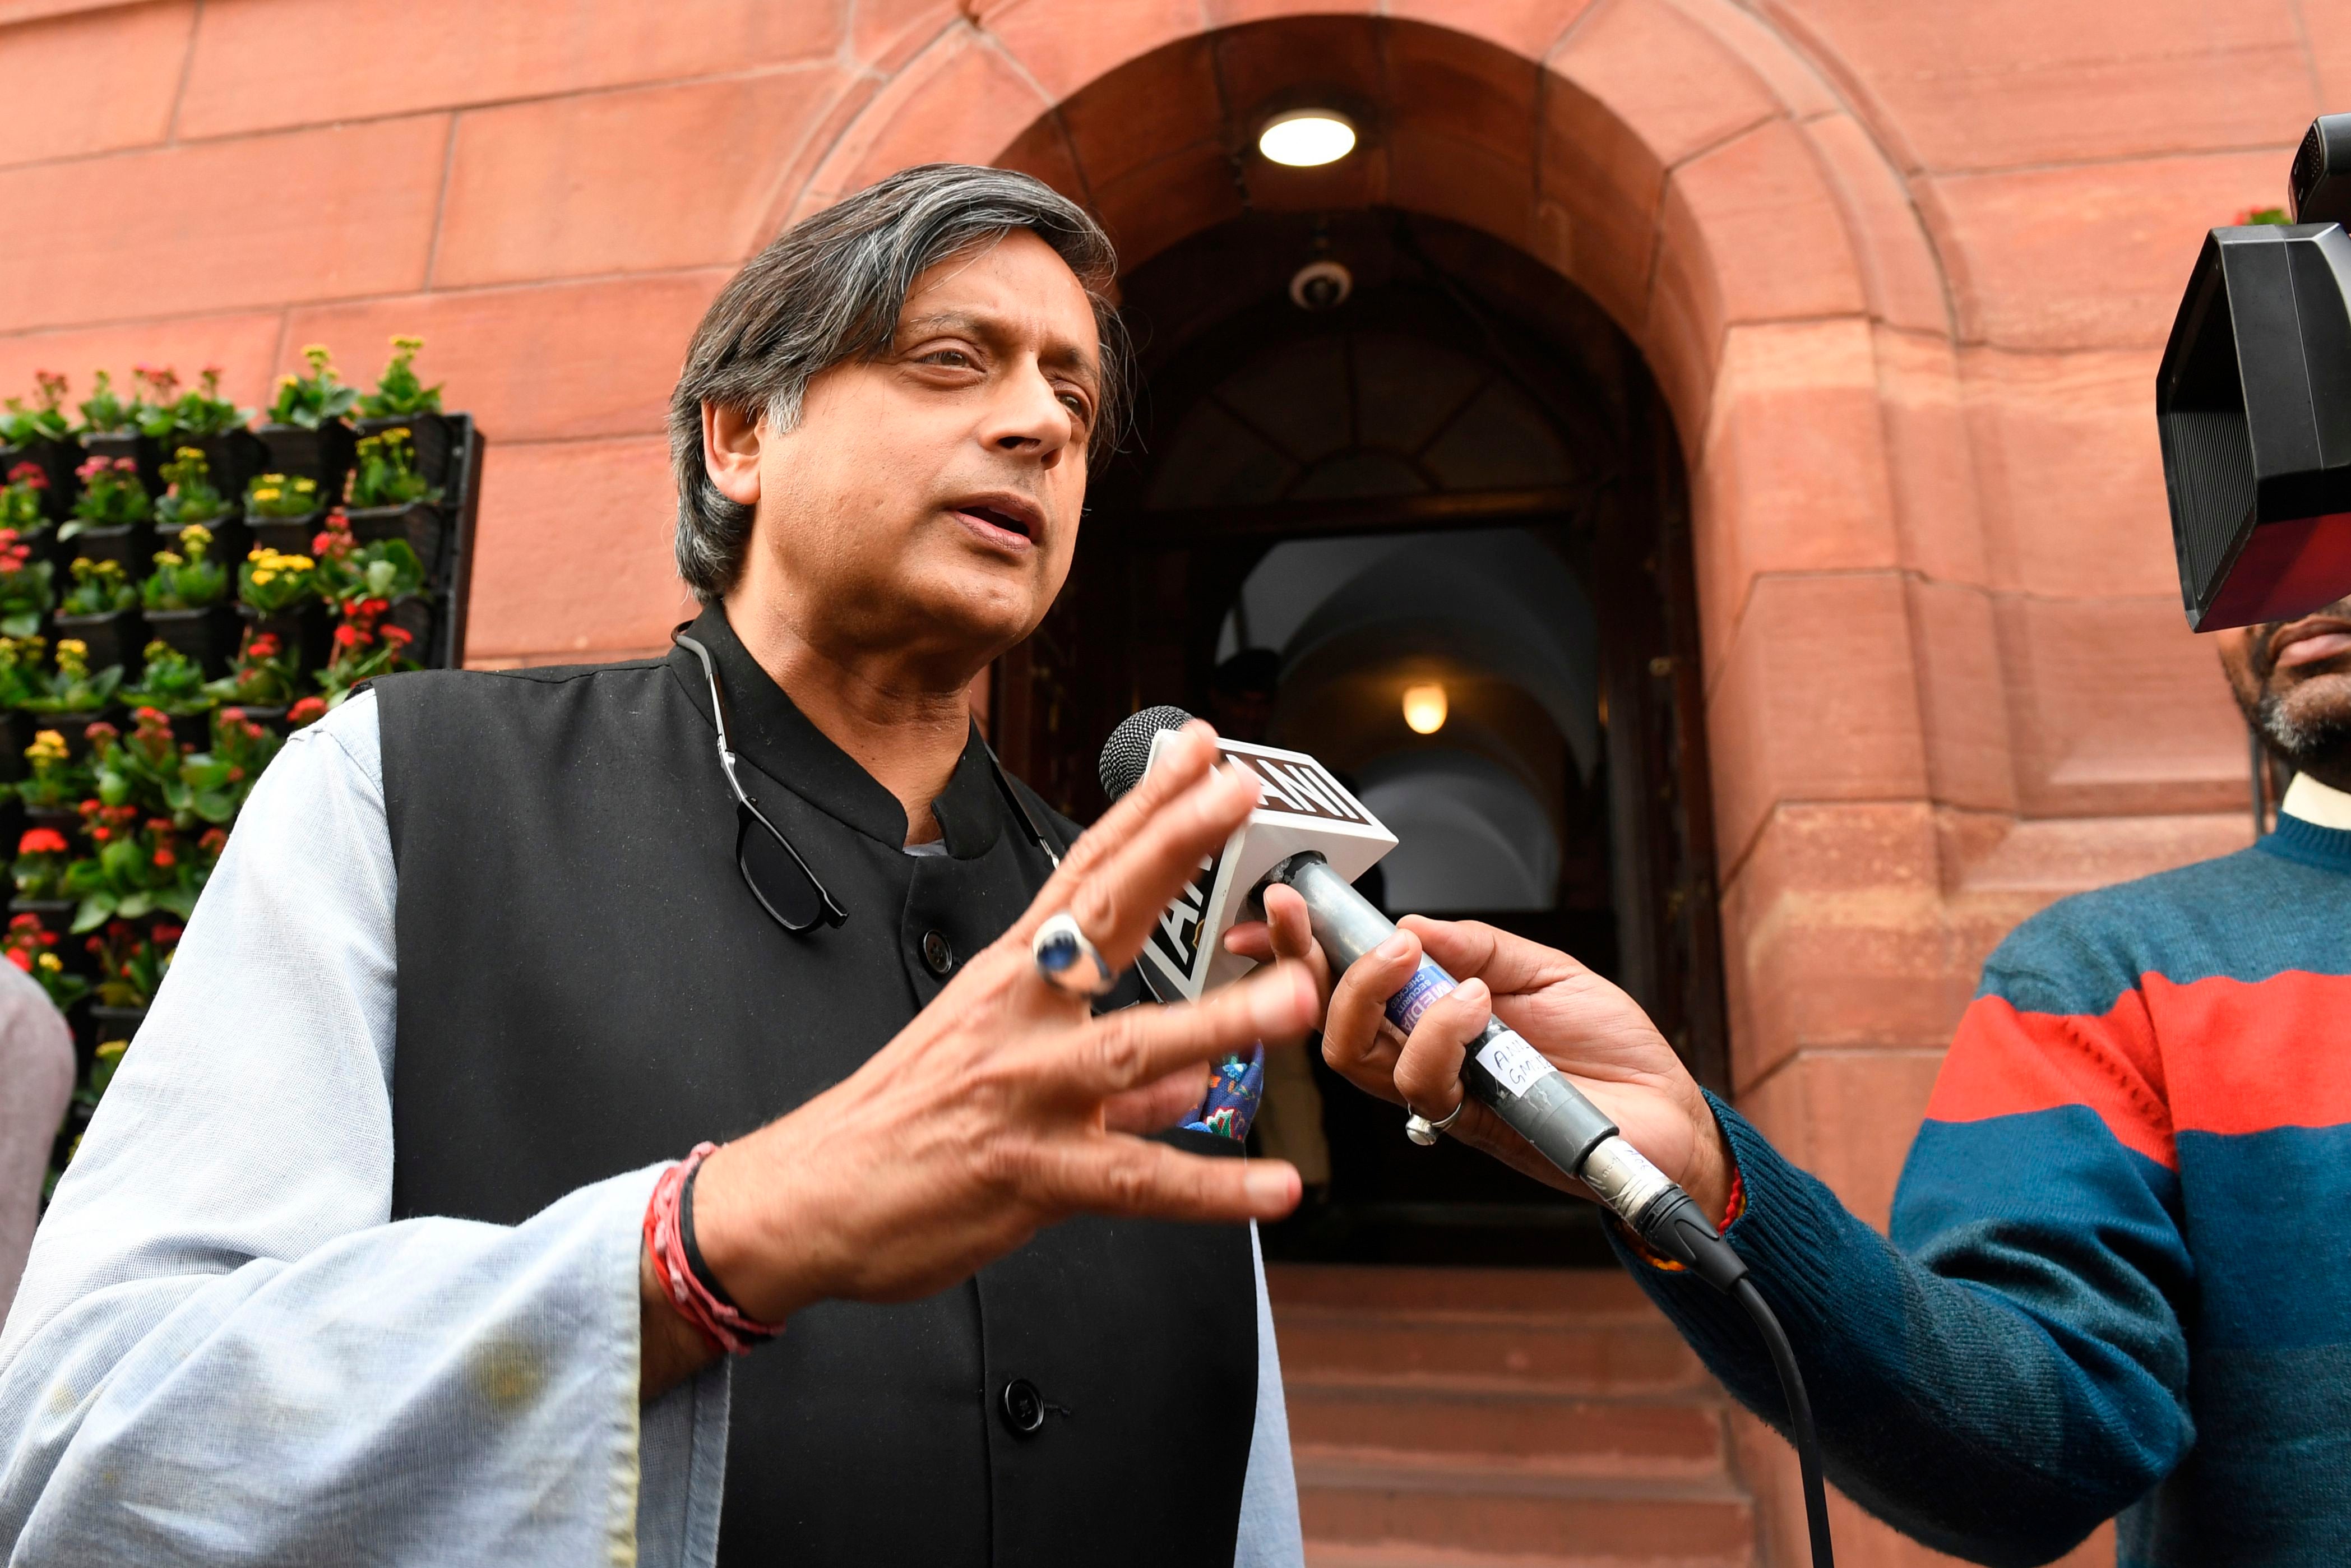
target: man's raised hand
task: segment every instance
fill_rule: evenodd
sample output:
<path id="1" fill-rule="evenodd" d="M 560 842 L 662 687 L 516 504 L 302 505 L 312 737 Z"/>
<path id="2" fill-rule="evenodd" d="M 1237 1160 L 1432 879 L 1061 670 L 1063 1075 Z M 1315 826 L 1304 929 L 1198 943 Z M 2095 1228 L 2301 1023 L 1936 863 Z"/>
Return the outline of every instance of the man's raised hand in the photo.
<path id="1" fill-rule="evenodd" d="M 1037 974 L 1029 948 L 1038 925 L 1065 909 L 1115 968 L 1132 964 L 1153 924 L 1204 860 L 1249 817 L 1259 792 L 1248 775 L 1214 766 L 1213 733 L 1196 721 L 1173 741 L 1145 779 L 1078 841 L 1019 922 L 969 964 L 903 1031 L 847 1081 L 708 1157 L 695 1183 L 695 1228 L 702 1256 L 746 1313 L 774 1322 L 817 1300 L 909 1301 L 950 1286 L 1050 1224 L 1081 1211 L 1227 1223 L 1282 1217 L 1297 1203 L 1300 1177 L 1287 1163 L 1197 1157 L 1134 1134 L 1171 1121 L 1199 1096 L 1207 1061 L 1260 1040 L 1294 1038 L 1319 1011 L 1318 988 L 1301 965 L 1280 964 L 1191 1005 L 1131 1008 L 1099 1018 Z M 655 1288 L 647 1298 L 646 1389 L 653 1393 L 695 1364 L 692 1343 Z"/>

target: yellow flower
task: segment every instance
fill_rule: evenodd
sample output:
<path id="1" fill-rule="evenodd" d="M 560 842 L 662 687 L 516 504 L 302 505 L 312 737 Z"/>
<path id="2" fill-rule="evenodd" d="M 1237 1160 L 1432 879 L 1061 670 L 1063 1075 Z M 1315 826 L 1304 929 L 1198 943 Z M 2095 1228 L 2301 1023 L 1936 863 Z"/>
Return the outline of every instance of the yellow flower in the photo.
<path id="1" fill-rule="evenodd" d="M 315 568 L 315 561 L 309 557 L 298 555 L 283 558 L 284 570 L 290 571 L 307 571 Z"/>
<path id="2" fill-rule="evenodd" d="M 204 455 L 201 449 L 193 446 L 183 446 L 177 449 L 176 456 L 182 461 L 203 458 Z"/>
<path id="3" fill-rule="evenodd" d="M 279 383 L 280 386 L 292 386 L 298 384 L 298 379 L 295 374 L 287 373 L 281 376 Z"/>
<path id="4" fill-rule="evenodd" d="M 424 341 L 421 337 L 410 336 L 394 336 L 392 340 L 392 346 L 397 350 L 412 352 L 421 350 Z"/>
<path id="5" fill-rule="evenodd" d="M 274 580 L 276 573 L 265 569 L 257 569 L 252 573 L 251 580 L 254 586 L 260 587 L 266 586 Z"/>
<path id="6" fill-rule="evenodd" d="M 213 537 L 208 528 L 200 524 L 191 524 L 183 528 L 181 534 L 183 541 L 193 546 L 209 546 L 213 541 Z"/>
<path id="7" fill-rule="evenodd" d="M 55 954 L 42 953 L 37 960 L 40 967 L 53 973 L 62 969 L 61 962 Z"/>
<path id="8" fill-rule="evenodd" d="M 253 493 L 255 499 L 262 501 L 275 500 L 280 497 L 281 491 L 275 487 L 264 487 L 256 489 Z"/>
<path id="9" fill-rule="evenodd" d="M 61 658 L 68 656 L 78 657 L 86 657 L 88 651 L 86 643 L 78 639 L 63 639 L 57 643 L 57 653 Z"/>
<path id="10" fill-rule="evenodd" d="M 99 1043 L 95 1048 L 94 1053 L 100 1061 L 118 1062 L 130 1043 L 126 1039 Z"/>

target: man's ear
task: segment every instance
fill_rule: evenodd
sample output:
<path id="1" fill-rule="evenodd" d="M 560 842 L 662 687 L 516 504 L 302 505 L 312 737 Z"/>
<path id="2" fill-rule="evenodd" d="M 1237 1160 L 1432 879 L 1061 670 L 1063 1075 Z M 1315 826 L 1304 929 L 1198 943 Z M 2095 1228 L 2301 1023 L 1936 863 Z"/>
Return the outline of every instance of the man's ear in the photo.
<path id="1" fill-rule="evenodd" d="M 714 486 L 729 499 L 747 507 L 756 506 L 760 497 L 760 460 L 763 432 L 758 414 L 706 402 L 702 406 L 703 440 L 705 472 Z"/>

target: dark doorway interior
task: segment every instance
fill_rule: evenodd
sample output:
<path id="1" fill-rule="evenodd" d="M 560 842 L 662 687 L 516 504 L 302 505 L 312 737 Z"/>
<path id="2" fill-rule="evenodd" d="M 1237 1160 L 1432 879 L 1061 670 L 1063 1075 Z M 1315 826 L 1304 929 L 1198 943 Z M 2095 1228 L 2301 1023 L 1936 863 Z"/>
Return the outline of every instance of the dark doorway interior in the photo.
<path id="1" fill-rule="evenodd" d="M 1472 230 L 1391 212 L 1249 216 L 1198 235 L 1136 269 L 1123 283 L 1144 382 L 1135 436 L 1097 478 L 1076 571 L 1047 624 L 998 670 L 997 727 L 1007 761 L 1081 821 L 1102 809 L 1092 761 L 1101 739 L 1125 713 L 1161 701 L 1207 713 L 1218 664 L 1248 650 L 1275 678 L 1270 702 L 1247 709 L 1272 743 L 1313 752 L 1347 777 L 1403 841 L 1383 871 L 1389 909 L 1483 920 L 1570 951 L 1638 997 L 1705 1082 L 1722 1083 L 1725 1059 L 1694 600 L 1682 470 L 1665 409 L 1637 350 L 1586 297 L 1527 256 Z M 1590 1210 L 1449 1142 L 1424 1151 L 1402 1138 L 1400 1111 L 1356 1092 L 1312 1061 L 1328 1187 L 1266 1240 L 1274 1254 L 1361 1260 L 1596 1262 L 1604 1252 Z M 1353 277 L 1344 301 L 1311 311 L 1292 301 L 1291 277 L 1312 260 L 1337 261 Z M 1275 1086 L 1260 1125 L 1285 1155 L 1313 1090 Z"/>

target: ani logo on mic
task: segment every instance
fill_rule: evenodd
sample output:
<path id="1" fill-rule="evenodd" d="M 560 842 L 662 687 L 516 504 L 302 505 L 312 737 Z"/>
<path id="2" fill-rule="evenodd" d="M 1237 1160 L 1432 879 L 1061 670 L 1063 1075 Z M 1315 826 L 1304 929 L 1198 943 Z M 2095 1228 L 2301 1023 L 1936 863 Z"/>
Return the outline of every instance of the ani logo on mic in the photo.
<path id="1" fill-rule="evenodd" d="M 1224 951 L 1220 939 L 1232 924 L 1259 913 L 1247 907 L 1259 882 L 1281 860 L 1308 850 L 1320 852 L 1342 875 L 1352 881 L 1395 846 L 1396 840 L 1318 760 L 1305 754 L 1230 740 L 1218 740 L 1221 759 L 1255 776 L 1264 795 L 1252 816 L 1204 865 L 1161 918 L 1142 955 L 1161 996 L 1196 998 L 1206 989 L 1238 978 L 1256 966 Z M 1151 758 L 1155 762 L 1167 731 L 1153 737 Z"/>

